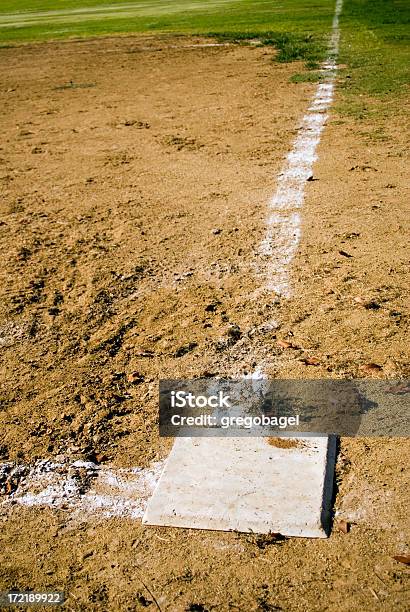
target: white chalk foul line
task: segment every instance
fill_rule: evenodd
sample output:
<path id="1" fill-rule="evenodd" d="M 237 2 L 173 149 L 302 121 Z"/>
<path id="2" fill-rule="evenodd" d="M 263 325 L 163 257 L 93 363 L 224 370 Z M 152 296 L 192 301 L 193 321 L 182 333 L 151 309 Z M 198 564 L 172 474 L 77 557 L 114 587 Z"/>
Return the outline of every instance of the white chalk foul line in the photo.
<path id="1" fill-rule="evenodd" d="M 260 246 L 259 253 L 265 259 L 266 288 L 288 298 L 291 293 L 289 281 L 289 266 L 295 255 L 301 238 L 301 221 L 300 210 L 304 201 L 305 182 L 312 176 L 313 165 L 317 158 L 316 151 L 328 116 L 327 112 L 333 100 L 334 84 L 336 73 L 338 68 L 337 63 L 340 36 L 339 23 L 343 0 L 337 0 L 327 58 L 320 66 L 324 79 L 318 86 L 308 109 L 301 123 L 299 131 L 279 176 L 277 189 L 269 204 L 269 212 L 265 237 Z"/>
<path id="2" fill-rule="evenodd" d="M 61 460 L 62 461 L 41 460 L 30 466 L 7 463 L 0 464 L 0 491 L 4 496 L 0 506 L 4 510 L 10 509 L 11 505 L 19 505 L 29 507 L 47 507 L 69 511 L 73 519 L 84 520 L 94 518 L 128 517 L 133 519 L 142 517 L 148 500 L 152 494 L 163 469 L 163 462 L 156 462 L 148 468 L 111 468 L 90 462 Z"/>

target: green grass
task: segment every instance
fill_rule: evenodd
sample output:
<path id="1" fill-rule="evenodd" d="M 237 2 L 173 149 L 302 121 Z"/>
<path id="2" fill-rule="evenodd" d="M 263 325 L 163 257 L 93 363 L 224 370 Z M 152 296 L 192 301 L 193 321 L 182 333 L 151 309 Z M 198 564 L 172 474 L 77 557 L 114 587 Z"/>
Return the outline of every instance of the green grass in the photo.
<path id="1" fill-rule="evenodd" d="M 341 69 L 338 87 L 344 93 L 337 109 L 343 114 L 360 120 L 385 116 L 402 111 L 401 102 L 407 94 L 410 77 L 410 0 L 345 0 L 340 21 L 341 39 L 339 63 L 346 67 Z M 293 75 L 290 80 L 294 83 L 313 82 L 321 81 L 322 75 L 317 72 L 305 72 Z M 314 52 L 306 67 L 315 69 L 314 62 Z M 322 56 L 320 49 L 316 57 Z"/>
<path id="2" fill-rule="evenodd" d="M 305 60 L 310 68 L 312 66 L 317 67 L 319 61 L 324 57 L 326 49 L 325 41 L 327 36 L 310 33 L 302 34 L 293 32 L 267 31 L 263 32 L 253 31 L 255 32 L 248 31 L 244 32 L 209 32 L 208 34 L 215 37 L 220 40 L 225 41 L 227 40 L 237 42 L 247 41 L 253 39 L 259 39 L 262 45 L 273 46 L 278 49 L 278 53 L 275 59 L 280 62 L 290 62 L 298 60 Z"/>
<path id="3" fill-rule="evenodd" d="M 396 111 L 400 106 L 400 101 L 408 92 L 410 60 L 410 33 L 409 29 L 410 15 L 410 2 L 406 0 L 345 0 L 341 21 L 341 38 L 340 63 L 348 66 L 341 71 L 341 88 L 345 97 L 339 108 L 344 114 L 348 114 L 358 119 L 363 119 L 372 114 L 388 114 Z"/>
<path id="4" fill-rule="evenodd" d="M 314 83 L 324 80 L 325 76 L 322 72 L 306 72 L 304 73 L 296 73 L 290 78 L 290 82 L 295 83 L 303 83 L 307 82 Z"/>
<path id="5" fill-rule="evenodd" d="M 306 57 L 307 48 L 321 44 L 329 32 L 334 9 L 334 0 L 53 0 L 0 0 L 0 40 L 4 42 L 116 34 L 131 32 L 168 32 L 205 34 L 211 32 L 245 35 L 250 32 L 258 35 L 274 34 L 276 41 L 282 36 L 283 57 Z M 48 15 L 40 15 L 40 11 L 53 11 Z M 80 7 L 84 12 L 78 13 Z"/>

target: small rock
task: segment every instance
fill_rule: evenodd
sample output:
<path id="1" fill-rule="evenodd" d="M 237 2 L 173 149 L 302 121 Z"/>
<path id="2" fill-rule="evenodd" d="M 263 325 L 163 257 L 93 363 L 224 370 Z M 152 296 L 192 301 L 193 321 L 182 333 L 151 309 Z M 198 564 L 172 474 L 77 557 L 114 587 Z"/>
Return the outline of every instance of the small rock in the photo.
<path id="1" fill-rule="evenodd" d="M 382 366 L 376 363 L 370 363 L 362 366 L 361 365 L 361 370 L 368 373 L 372 373 L 381 371 L 383 369 Z"/>
<path id="2" fill-rule="evenodd" d="M 320 365 L 320 361 L 318 358 L 314 357 L 307 357 L 301 360 L 305 365 L 318 366 Z"/>
<path id="3" fill-rule="evenodd" d="M 242 337 L 242 333 L 238 325 L 234 324 L 232 324 L 229 328 L 227 333 L 231 341 L 236 342 Z"/>
<path id="4" fill-rule="evenodd" d="M 337 526 L 338 530 L 345 534 L 349 533 L 350 529 L 350 523 L 343 519 L 338 521 Z"/>
<path id="5" fill-rule="evenodd" d="M 381 308 L 380 304 L 375 301 L 370 301 L 366 303 L 365 302 L 364 306 L 366 309 L 371 310 L 377 310 Z"/>
<path id="6" fill-rule="evenodd" d="M 293 344 L 291 342 L 284 340 L 278 340 L 276 344 L 281 348 L 287 349 L 288 348 L 294 348 Z"/>
<path id="7" fill-rule="evenodd" d="M 96 453 L 94 457 L 96 463 L 98 463 L 98 464 L 108 460 L 108 456 L 102 453 Z"/>
<path id="8" fill-rule="evenodd" d="M 144 382 L 145 378 L 142 374 L 136 371 L 134 371 L 127 375 L 127 381 L 130 383 L 135 384 L 139 384 L 143 382 Z"/>

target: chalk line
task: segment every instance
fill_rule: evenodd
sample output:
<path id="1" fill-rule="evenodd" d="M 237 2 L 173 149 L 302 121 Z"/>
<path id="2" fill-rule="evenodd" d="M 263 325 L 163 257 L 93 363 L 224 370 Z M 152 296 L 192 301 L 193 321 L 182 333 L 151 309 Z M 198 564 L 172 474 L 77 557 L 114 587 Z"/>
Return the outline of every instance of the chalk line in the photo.
<path id="1" fill-rule="evenodd" d="M 40 460 L 31 466 L 9 463 L 0 464 L 0 492 L 6 495 L 0 505 L 1 510 L 6 510 L 16 504 L 28 507 L 47 507 L 69 511 L 73 519 L 86 520 L 100 516 L 101 518 L 126 517 L 134 519 L 142 517 L 148 500 L 152 494 L 161 474 L 164 462 L 153 463 L 149 468 L 113 468 L 91 462 L 60 460 L 62 461 Z"/>
<path id="2" fill-rule="evenodd" d="M 306 181 L 312 176 L 313 166 L 317 158 L 316 150 L 328 117 L 327 112 L 333 100 L 335 78 L 338 69 L 337 62 L 340 36 L 339 23 L 343 0 L 337 0 L 332 25 L 332 31 L 326 60 L 322 64 L 320 70 L 323 76 L 323 81 L 319 83 L 306 113 L 303 118 L 292 148 L 287 156 L 279 178 L 276 192 L 269 202 L 266 235 L 260 246 L 259 251 L 265 262 L 266 288 L 286 297 L 290 297 L 289 267 L 296 253 L 301 238 L 301 216 L 299 212 L 303 205 Z"/>

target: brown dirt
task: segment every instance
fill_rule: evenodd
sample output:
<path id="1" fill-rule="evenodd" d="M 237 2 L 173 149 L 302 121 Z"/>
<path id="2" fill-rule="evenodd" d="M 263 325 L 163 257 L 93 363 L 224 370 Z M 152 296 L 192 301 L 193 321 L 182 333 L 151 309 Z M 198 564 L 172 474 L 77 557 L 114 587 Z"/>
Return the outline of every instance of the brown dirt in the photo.
<path id="1" fill-rule="evenodd" d="M 268 444 L 275 447 L 280 448 L 294 448 L 299 447 L 304 444 L 301 440 L 289 438 L 281 438 L 269 437 L 267 440 Z"/>
<path id="2" fill-rule="evenodd" d="M 303 378 L 370 376 L 401 378 L 409 374 L 405 331 L 408 325 L 408 280 L 406 276 L 405 145 L 400 116 L 387 126 L 379 119 L 388 141 L 376 138 L 376 126 L 361 126 L 362 135 L 353 120 L 334 117 L 324 134 L 314 180 L 308 183 L 302 241 L 293 268 L 294 299 L 281 301 L 261 288 L 257 251 L 265 230 L 266 205 L 275 188 L 275 180 L 315 85 L 288 83 L 296 65 L 275 65 L 270 49 L 239 47 L 185 49 L 186 39 L 113 39 L 24 46 L 0 51 L 2 77 L 0 234 L 2 239 L 0 321 L 2 399 L 0 460 L 28 463 L 58 455 L 109 462 L 115 466 L 144 466 L 167 455 L 169 442 L 157 438 L 157 378 L 241 374 L 268 360 L 272 376 Z M 353 525 L 348 535 L 335 529 L 328 541 L 269 539 L 240 534 L 149 528 L 127 518 L 70 523 L 67 511 L 13 506 L 2 514 L 2 554 L 0 588 L 58 588 L 69 593 L 68 610 L 253 611 L 286 610 L 407 610 L 409 570 L 391 557 L 409 550 L 407 439 L 342 439 L 338 461 L 336 511 Z M 291 348 L 279 347 L 276 336 L 290 341 Z M 265 324 L 274 317 L 277 328 Z"/>

